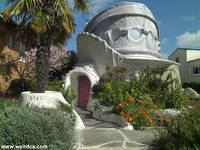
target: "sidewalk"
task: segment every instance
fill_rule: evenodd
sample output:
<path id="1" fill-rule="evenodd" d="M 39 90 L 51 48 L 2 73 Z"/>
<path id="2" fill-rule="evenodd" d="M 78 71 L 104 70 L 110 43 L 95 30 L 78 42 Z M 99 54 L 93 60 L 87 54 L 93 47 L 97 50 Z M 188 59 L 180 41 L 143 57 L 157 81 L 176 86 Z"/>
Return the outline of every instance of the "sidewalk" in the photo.
<path id="1" fill-rule="evenodd" d="M 137 130 L 129 131 L 121 129 L 120 128 L 119 126 L 115 124 L 97 120 L 93 118 L 92 117 L 90 112 L 89 111 L 78 108 L 76 108 L 76 110 L 80 116 L 83 121 L 85 126 L 86 126 L 86 129 L 80 131 L 76 131 L 76 150 L 140 150 L 153 149 L 153 144 L 155 144 L 156 136 L 156 130 L 151 129 L 143 130 Z"/>
<path id="2" fill-rule="evenodd" d="M 154 130 L 131 131 L 127 131 L 119 129 L 109 128 L 97 128 L 95 129 L 86 129 L 78 132 L 77 145 L 76 149 L 79 150 L 128 150 L 153 149 L 153 143 L 155 142 L 156 138 L 156 131 Z"/>

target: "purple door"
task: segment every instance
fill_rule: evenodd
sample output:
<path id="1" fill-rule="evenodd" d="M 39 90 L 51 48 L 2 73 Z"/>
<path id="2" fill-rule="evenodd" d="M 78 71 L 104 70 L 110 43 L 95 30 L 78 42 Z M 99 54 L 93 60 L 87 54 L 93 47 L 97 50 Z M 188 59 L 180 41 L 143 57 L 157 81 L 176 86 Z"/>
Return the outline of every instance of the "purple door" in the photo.
<path id="1" fill-rule="evenodd" d="M 86 108 L 89 100 L 90 94 L 90 88 L 91 84 L 87 76 L 79 76 L 79 89 L 78 102 L 78 106 L 81 107 Z"/>

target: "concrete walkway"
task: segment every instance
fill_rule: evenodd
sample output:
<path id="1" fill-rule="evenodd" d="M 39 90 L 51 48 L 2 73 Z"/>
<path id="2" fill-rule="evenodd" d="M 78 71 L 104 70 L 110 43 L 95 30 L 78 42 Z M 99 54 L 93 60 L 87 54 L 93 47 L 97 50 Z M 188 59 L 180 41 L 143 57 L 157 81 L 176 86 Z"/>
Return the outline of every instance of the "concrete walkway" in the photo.
<path id="1" fill-rule="evenodd" d="M 120 129 L 116 124 L 100 121 L 93 118 L 92 117 L 90 112 L 79 108 L 76 108 L 76 110 L 79 114 L 83 121 L 86 127 L 87 128 L 81 131 L 76 131 L 76 144 L 75 149 L 78 150 L 138 150 L 153 149 L 156 140 L 157 134 L 156 130 L 149 129 L 147 130 L 140 130 L 128 131 Z"/>
<path id="2" fill-rule="evenodd" d="M 155 143 L 156 139 L 156 132 L 153 130 L 132 131 L 127 131 L 118 129 L 110 128 L 97 128 L 95 129 L 86 129 L 78 132 L 77 142 L 76 147 L 77 150 L 128 150 L 153 149 L 153 144 Z"/>

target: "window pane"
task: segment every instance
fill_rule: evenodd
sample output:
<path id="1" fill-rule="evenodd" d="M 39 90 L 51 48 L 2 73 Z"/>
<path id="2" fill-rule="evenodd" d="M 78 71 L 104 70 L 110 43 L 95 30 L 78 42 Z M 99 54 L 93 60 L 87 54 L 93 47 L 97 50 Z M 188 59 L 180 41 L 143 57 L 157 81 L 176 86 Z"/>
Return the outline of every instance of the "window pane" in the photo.
<path id="1" fill-rule="evenodd" d="M 177 57 L 176 60 L 176 62 L 180 63 L 179 57 Z"/>
<path id="2" fill-rule="evenodd" d="M 22 42 L 20 42 L 20 46 L 19 50 L 20 52 L 20 56 L 24 56 L 25 54 L 26 47 L 24 43 Z"/>
<path id="3" fill-rule="evenodd" d="M 13 35 L 9 35 L 9 40 L 8 38 L 9 42 L 8 40 L 8 46 L 13 48 L 15 45 L 15 37 Z"/>
<path id="4" fill-rule="evenodd" d="M 134 28 L 130 30 L 130 34 L 131 38 L 135 40 L 139 40 L 141 37 L 141 33 L 139 29 Z"/>
<path id="5" fill-rule="evenodd" d="M 200 74 L 200 67 L 198 67 L 198 74 Z"/>
<path id="6" fill-rule="evenodd" d="M 198 67 L 193 67 L 193 74 L 198 74 Z"/>
<path id="7" fill-rule="evenodd" d="M 118 40 L 121 36 L 121 33 L 119 29 L 113 29 L 111 32 L 111 37 L 113 41 L 114 41 Z"/>

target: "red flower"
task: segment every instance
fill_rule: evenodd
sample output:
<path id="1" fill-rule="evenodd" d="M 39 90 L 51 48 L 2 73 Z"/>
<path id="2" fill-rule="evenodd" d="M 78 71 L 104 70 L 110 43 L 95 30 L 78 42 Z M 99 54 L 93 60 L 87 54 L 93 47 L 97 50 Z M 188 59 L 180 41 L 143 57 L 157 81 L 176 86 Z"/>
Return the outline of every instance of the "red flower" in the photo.
<path id="1" fill-rule="evenodd" d="M 130 97 L 129 96 L 128 101 L 132 102 L 136 100 L 132 97 Z"/>

